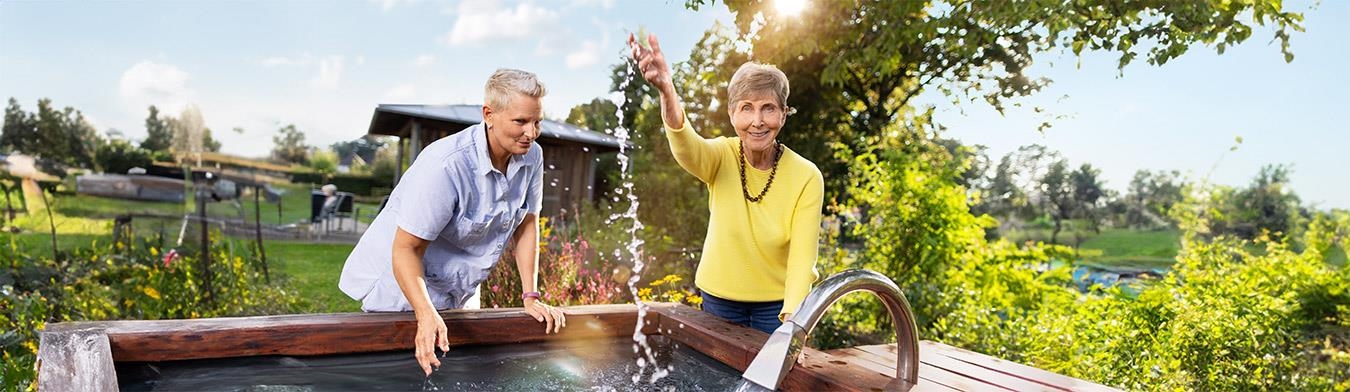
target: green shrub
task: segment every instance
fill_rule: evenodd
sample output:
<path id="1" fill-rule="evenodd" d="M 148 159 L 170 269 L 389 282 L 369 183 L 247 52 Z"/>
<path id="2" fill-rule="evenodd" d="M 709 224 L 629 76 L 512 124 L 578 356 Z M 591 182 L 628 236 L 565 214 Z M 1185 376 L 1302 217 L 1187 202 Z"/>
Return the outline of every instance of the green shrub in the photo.
<path id="1" fill-rule="evenodd" d="M 212 289 L 209 294 L 203 285 L 201 266 L 194 250 L 166 261 L 164 251 L 144 237 L 125 243 L 94 243 L 53 257 L 44 251 L 26 252 L 8 239 L 1 241 L 11 245 L 0 248 L 0 256 L 9 261 L 9 268 L 0 272 L 0 328 L 5 362 L 0 383 L 4 390 L 31 388 L 36 375 L 33 368 L 37 347 L 37 332 L 50 322 L 132 319 L 169 319 L 274 314 L 294 312 L 299 306 L 298 297 L 281 289 L 263 284 L 261 274 L 250 261 L 252 257 L 232 256 L 229 242 L 213 242 L 211 271 Z"/>
<path id="2" fill-rule="evenodd" d="M 970 213 L 967 193 L 955 179 L 964 163 L 925 145 L 932 142 L 912 135 L 902 146 L 879 142 L 870 150 L 840 153 L 840 158 L 850 160 L 849 201 L 842 210 L 857 206 L 866 213 L 853 233 L 864 241 L 860 250 L 839 248 L 835 238 L 828 238 L 820 265 L 826 274 L 849 268 L 865 268 L 883 273 L 898 283 L 914 308 L 921 339 L 934 340 L 1056 372 L 1130 390 L 1350 390 L 1350 273 L 1332 258 L 1345 252 L 1350 223 L 1350 214 L 1342 211 L 1318 215 L 1296 231 L 1303 240 L 1287 241 L 1263 234 L 1251 240 L 1224 236 L 1209 223 L 1225 224 L 1233 191 L 1209 188 L 1172 208 L 1181 231 L 1181 245 L 1172 270 L 1163 277 L 1131 289 L 1094 287 L 1081 293 L 1069 275 L 1074 253 L 1068 248 L 1035 243 L 1018 246 L 1004 241 L 988 242 L 984 233 L 993 220 Z M 812 332 L 813 346 L 827 348 L 893 341 L 890 322 L 879 302 L 861 294 L 843 298 Z"/>

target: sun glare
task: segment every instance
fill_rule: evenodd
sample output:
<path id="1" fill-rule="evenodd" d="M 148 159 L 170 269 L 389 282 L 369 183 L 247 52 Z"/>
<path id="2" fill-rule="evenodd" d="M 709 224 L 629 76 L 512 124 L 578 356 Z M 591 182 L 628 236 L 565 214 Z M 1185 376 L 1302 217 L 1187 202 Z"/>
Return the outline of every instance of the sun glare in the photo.
<path id="1" fill-rule="evenodd" d="M 775 0 L 775 9 L 781 14 L 787 16 L 794 16 L 800 13 L 805 8 L 807 0 Z"/>

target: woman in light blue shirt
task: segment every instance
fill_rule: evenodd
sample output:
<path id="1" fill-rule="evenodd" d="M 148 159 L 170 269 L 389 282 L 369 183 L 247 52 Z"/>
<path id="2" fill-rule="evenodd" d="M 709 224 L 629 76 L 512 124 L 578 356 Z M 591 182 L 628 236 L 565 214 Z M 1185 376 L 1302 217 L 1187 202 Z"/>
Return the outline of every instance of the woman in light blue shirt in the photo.
<path id="1" fill-rule="evenodd" d="M 435 347 L 448 350 L 447 328 L 438 310 L 462 308 L 477 292 L 478 285 L 486 278 L 507 246 L 513 247 L 520 276 L 526 312 L 545 325 L 545 333 L 555 333 L 566 324 L 563 311 L 540 302 L 537 284 L 538 235 L 537 219 L 542 203 L 542 148 L 533 142 L 539 136 L 542 117 L 541 99 L 547 91 L 534 73 L 500 68 L 486 83 L 482 122 L 430 144 L 417 157 L 391 194 L 386 206 L 374 220 L 347 259 L 339 283 L 340 290 L 361 302 L 364 311 L 414 311 L 418 322 L 415 357 L 427 375 L 440 364 L 434 354 Z"/>

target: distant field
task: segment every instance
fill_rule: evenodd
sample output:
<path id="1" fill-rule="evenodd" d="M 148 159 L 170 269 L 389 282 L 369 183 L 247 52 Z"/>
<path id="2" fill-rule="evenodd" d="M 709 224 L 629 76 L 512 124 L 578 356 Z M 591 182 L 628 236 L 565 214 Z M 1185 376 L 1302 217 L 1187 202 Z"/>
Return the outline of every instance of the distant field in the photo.
<path id="1" fill-rule="evenodd" d="M 1079 247 L 1082 262 L 1107 267 L 1128 267 L 1149 269 L 1158 268 L 1168 268 L 1173 263 L 1180 246 L 1180 233 L 1174 229 L 1154 231 L 1149 231 L 1126 229 L 1103 229 L 1100 235 L 1088 230 L 1078 230 L 1071 229 L 1062 231 L 1058 237 L 1058 243 L 1072 247 L 1075 241 L 1081 240 Z M 1051 231 L 1047 229 L 1027 229 L 1005 233 L 1005 238 L 1013 242 L 1025 242 L 1030 241 L 1049 242 Z"/>
<path id="2" fill-rule="evenodd" d="M 1101 256 L 1085 258 L 1085 261 L 1108 266 L 1133 266 L 1145 268 L 1167 268 L 1173 263 L 1180 246 L 1180 233 L 1173 229 L 1154 231 L 1147 231 L 1120 229 L 1103 230 L 1101 235 L 1090 238 L 1081 244 L 1080 249 L 1101 251 Z"/>

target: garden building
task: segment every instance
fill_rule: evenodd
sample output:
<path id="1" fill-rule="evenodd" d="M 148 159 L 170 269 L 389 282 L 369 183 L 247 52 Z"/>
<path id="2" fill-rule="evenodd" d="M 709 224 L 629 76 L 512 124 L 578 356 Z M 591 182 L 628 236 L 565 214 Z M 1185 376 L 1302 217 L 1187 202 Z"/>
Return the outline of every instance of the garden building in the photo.
<path id="1" fill-rule="evenodd" d="M 544 165 L 545 169 L 542 216 L 556 216 L 561 212 L 574 211 L 575 206 L 598 198 L 605 173 L 598 172 L 598 162 L 604 161 L 599 157 L 617 152 L 621 142 L 612 136 L 545 118 L 541 123 L 542 133 L 536 141 L 544 148 Z M 435 141 L 483 121 L 481 105 L 379 104 L 375 111 L 368 131 L 370 135 L 396 136 L 400 139 L 395 145 L 399 164 L 394 179 L 395 185 L 401 176 L 404 162 L 412 162 L 423 148 Z"/>

